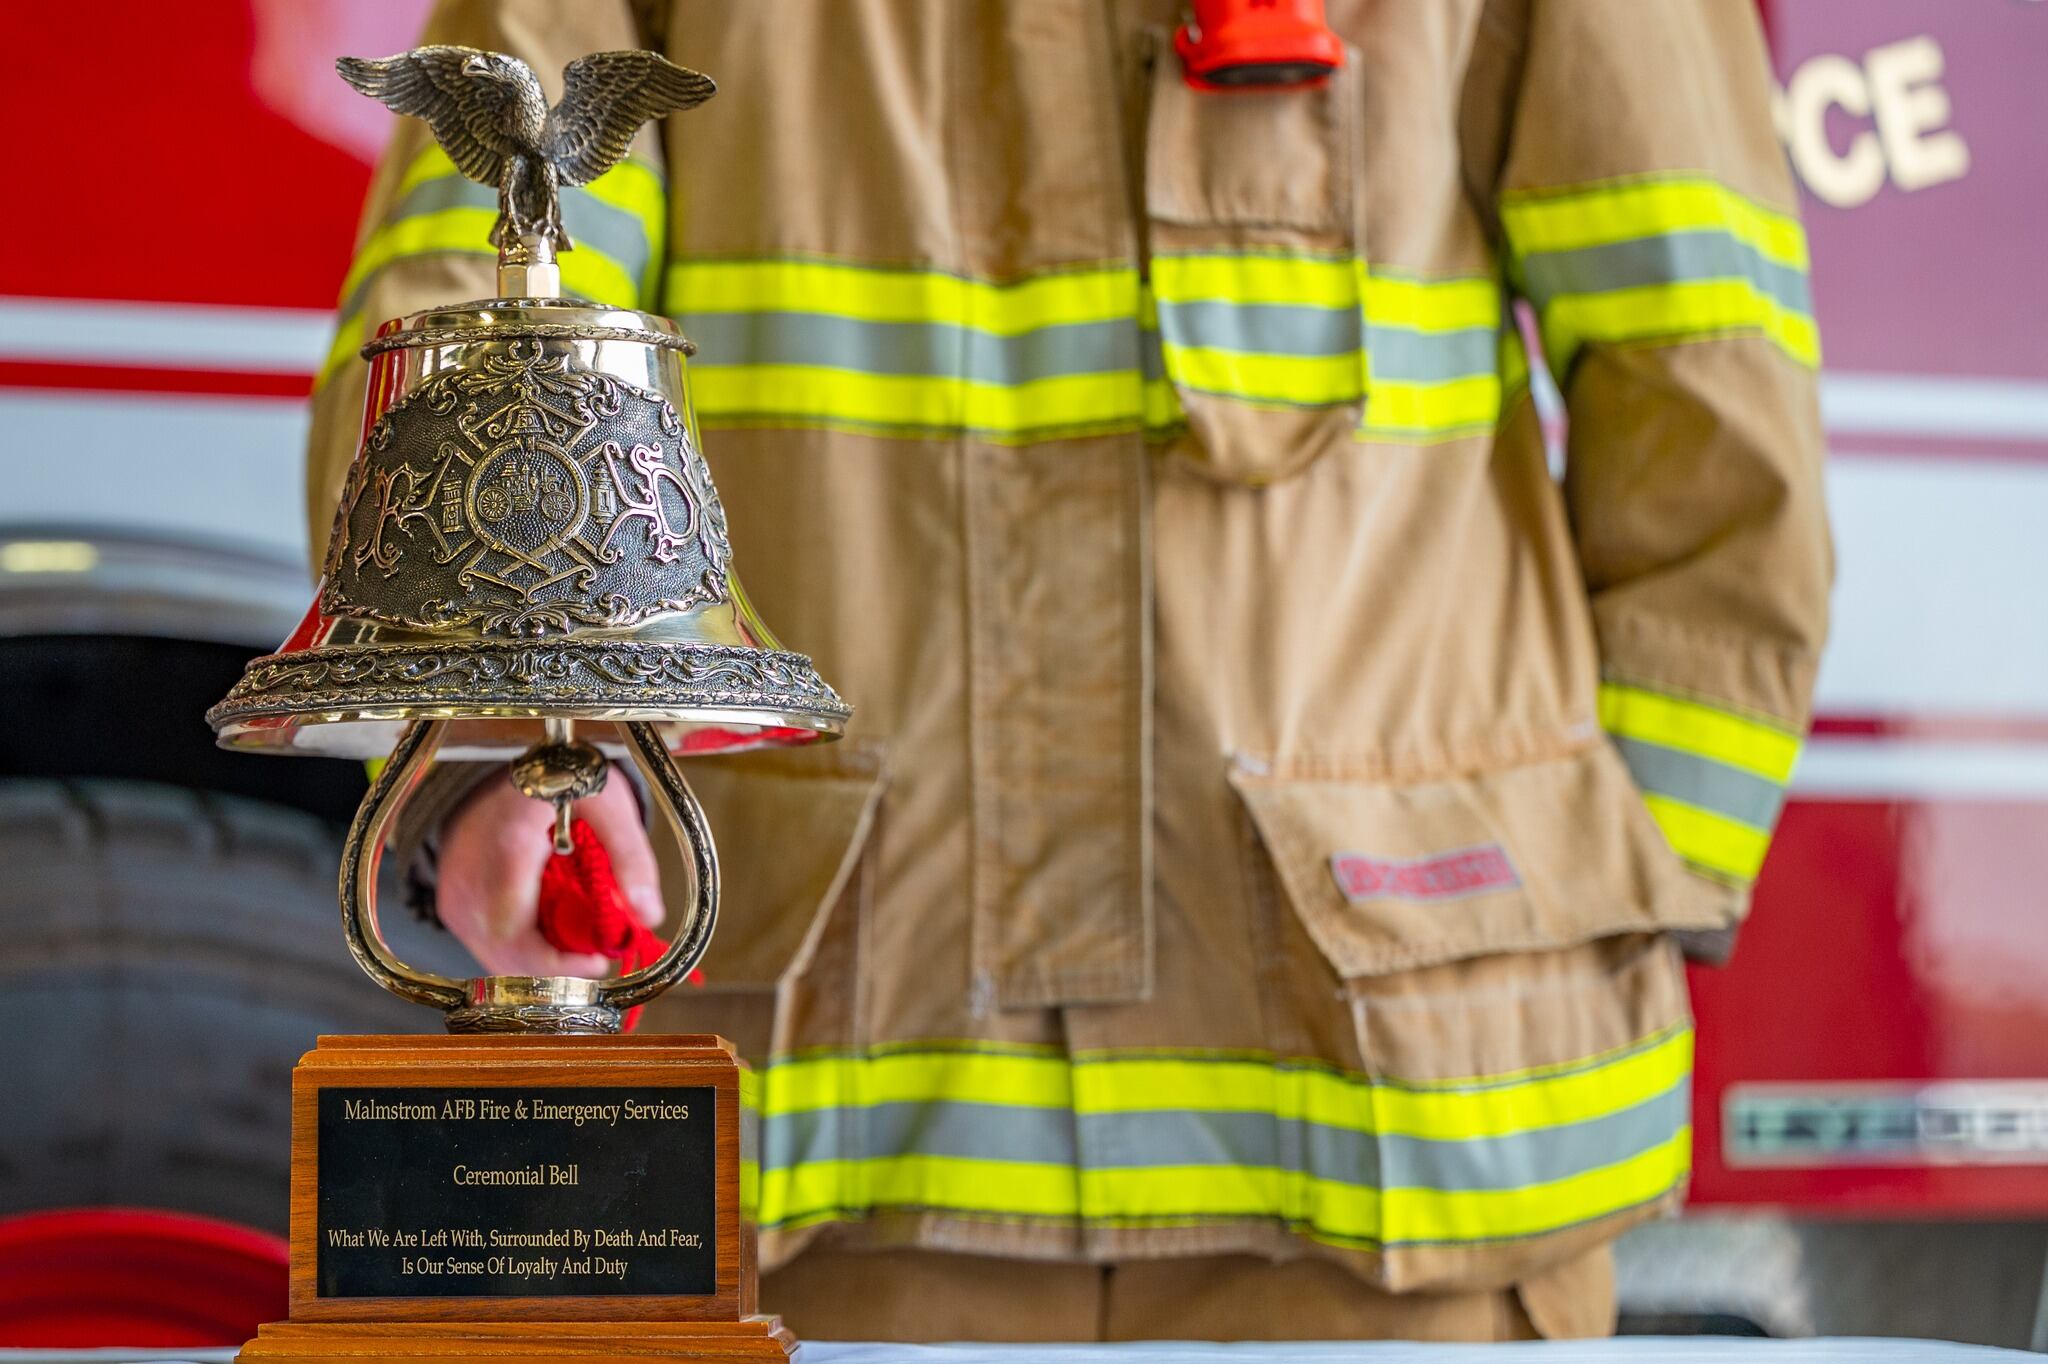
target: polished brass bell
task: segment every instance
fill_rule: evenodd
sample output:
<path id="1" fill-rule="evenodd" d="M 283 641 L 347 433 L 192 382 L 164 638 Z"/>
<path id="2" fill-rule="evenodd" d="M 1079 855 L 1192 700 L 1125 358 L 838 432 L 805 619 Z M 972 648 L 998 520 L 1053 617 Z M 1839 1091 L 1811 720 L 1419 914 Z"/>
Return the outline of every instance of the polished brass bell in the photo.
<path id="1" fill-rule="evenodd" d="M 363 352 L 369 363 L 363 440 L 346 479 L 314 605 L 278 652 L 256 659 L 208 717 L 224 747 L 361 758 L 391 756 L 357 814 L 342 875 L 349 946 L 372 977 L 399 994 L 446 1009 L 456 1029 L 611 1031 L 623 1011 L 688 973 L 708 943 L 717 900 L 716 862 L 703 820 L 671 755 L 804 743 L 840 734 L 850 711 L 804 656 L 784 650 L 755 614 L 733 573 L 725 517 L 700 449 L 684 368 L 693 347 L 667 318 L 559 298 L 548 234 L 503 232 L 497 298 L 433 309 L 384 324 Z M 377 933 L 373 883 L 386 828 L 428 761 L 517 759 L 522 790 L 556 802 L 565 837 L 568 802 L 603 781 L 601 752 L 632 757 L 684 841 L 697 881 L 694 907 L 663 958 L 614 982 L 500 977 L 460 982 L 402 964 Z"/>
<path id="2" fill-rule="evenodd" d="M 524 749 L 541 718 L 654 723 L 674 750 L 699 752 L 801 742 L 840 732 L 849 711 L 804 656 L 783 650 L 753 611 L 733 573 L 724 514 L 699 447 L 683 362 L 692 348 L 667 318 L 555 299 L 503 298 L 432 310 L 385 325 L 370 345 L 364 438 L 345 483 L 317 597 L 302 623 L 276 653 L 257 659 L 209 717 L 225 746 L 365 757 L 385 755 L 408 720 L 448 720 L 444 757 L 510 757 Z"/>

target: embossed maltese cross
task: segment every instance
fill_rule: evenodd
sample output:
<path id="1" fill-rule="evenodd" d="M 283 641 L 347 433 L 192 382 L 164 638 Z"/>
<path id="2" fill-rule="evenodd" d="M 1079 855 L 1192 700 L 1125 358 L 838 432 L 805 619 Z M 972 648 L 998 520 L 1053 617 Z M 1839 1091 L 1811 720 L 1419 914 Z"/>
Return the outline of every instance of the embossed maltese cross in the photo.
<path id="1" fill-rule="evenodd" d="M 729 545 L 719 501 L 678 413 L 665 400 L 602 374 L 580 371 L 531 342 L 514 342 L 505 354 L 431 377 L 373 427 L 367 442 L 370 454 L 344 492 L 333 578 L 322 604 L 334 614 L 364 615 L 420 630 L 469 625 L 486 634 L 536 635 L 565 632 L 574 625 L 619 627 L 724 598 Z"/>
<path id="2" fill-rule="evenodd" d="M 717 91 L 712 79 L 645 50 L 601 52 L 579 58 L 564 69 L 564 98 L 550 109 L 534 71 L 516 57 L 453 45 L 425 46 L 384 60 L 341 58 L 336 69 L 353 87 L 395 111 L 427 122 L 457 168 L 470 179 L 499 189 L 499 216 L 489 239 L 495 247 L 525 236 L 544 236 L 557 251 L 573 246 L 560 219 L 559 186 L 587 184 L 622 159 L 638 127 L 648 119 L 695 107 Z"/>

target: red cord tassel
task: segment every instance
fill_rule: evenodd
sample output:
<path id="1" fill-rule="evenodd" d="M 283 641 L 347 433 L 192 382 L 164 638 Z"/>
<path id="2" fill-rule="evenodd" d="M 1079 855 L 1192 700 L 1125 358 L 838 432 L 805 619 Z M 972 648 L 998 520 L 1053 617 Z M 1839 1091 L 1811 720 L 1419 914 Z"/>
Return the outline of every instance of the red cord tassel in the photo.
<path id="1" fill-rule="evenodd" d="M 576 819 L 571 826 L 572 853 L 551 855 L 543 870 L 536 923 L 543 938 L 560 952 L 597 953 L 619 962 L 622 974 L 656 961 L 668 944 L 638 920 L 617 880 L 607 851 L 587 821 Z M 624 1032 L 634 1030 L 641 1010 L 635 1007 L 627 1011 L 622 1023 Z M 691 984 L 702 985 L 702 973 L 694 968 L 687 979 Z"/>

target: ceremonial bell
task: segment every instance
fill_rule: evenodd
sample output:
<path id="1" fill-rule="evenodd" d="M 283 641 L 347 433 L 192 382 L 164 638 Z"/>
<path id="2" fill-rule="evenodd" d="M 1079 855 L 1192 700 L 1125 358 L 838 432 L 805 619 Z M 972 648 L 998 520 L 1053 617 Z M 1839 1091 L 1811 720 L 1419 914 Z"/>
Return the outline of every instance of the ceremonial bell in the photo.
<path id="1" fill-rule="evenodd" d="M 362 442 L 346 478 L 314 605 L 279 651 L 255 660 L 208 718 L 224 746 L 267 752 L 388 758 L 350 827 L 340 887 L 348 945 L 367 973 L 392 992 L 445 1010 L 451 1031 L 616 1032 L 621 1011 L 648 1000 L 690 972 L 708 945 L 719 897 L 716 858 L 704 818 L 672 756 L 804 743 L 840 734 L 850 711 L 803 655 L 784 650 L 754 612 L 733 572 L 725 518 L 700 446 L 684 366 L 694 348 L 667 318 L 560 297 L 554 249 L 569 245 L 558 218 L 556 183 L 583 183 L 620 159 L 638 122 L 707 98 L 712 82 L 645 53 L 601 53 L 570 66 L 564 101 L 548 111 L 523 63 L 461 48 L 428 48 L 383 62 L 342 62 L 342 74 L 361 90 L 429 121 L 459 168 L 500 188 L 498 298 L 446 305 L 384 323 L 362 351 L 369 364 Z M 613 981 L 505 976 L 460 981 L 407 966 L 378 932 L 374 882 L 387 828 L 431 760 L 508 760 L 524 793 L 557 804 L 558 847 L 567 840 L 569 804 L 603 786 L 609 755 L 630 755 L 694 867 L 694 902 L 663 956 Z"/>

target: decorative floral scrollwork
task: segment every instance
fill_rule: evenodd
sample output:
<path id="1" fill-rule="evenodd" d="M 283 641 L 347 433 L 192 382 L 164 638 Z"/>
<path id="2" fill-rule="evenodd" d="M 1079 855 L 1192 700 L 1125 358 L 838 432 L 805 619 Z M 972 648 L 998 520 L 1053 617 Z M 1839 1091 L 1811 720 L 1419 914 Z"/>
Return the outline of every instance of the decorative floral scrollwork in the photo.
<path id="1" fill-rule="evenodd" d="M 482 642 L 337 648 L 268 656 L 252 663 L 231 693 L 208 716 L 215 728 L 247 716 L 410 707 L 576 706 L 648 709 L 686 707 L 780 711 L 842 724 L 851 711 L 802 654 L 722 645 L 488 641 Z"/>
<path id="2" fill-rule="evenodd" d="M 493 335 L 462 365 L 431 375 L 376 420 L 351 473 L 330 554 L 320 607 L 328 615 L 369 619 L 413 629 L 517 637 L 563 636 L 581 628 L 617 629 L 725 600 L 730 549 L 722 507 L 682 417 L 666 398 L 578 364 L 573 351 L 524 334 L 501 342 Z"/>

